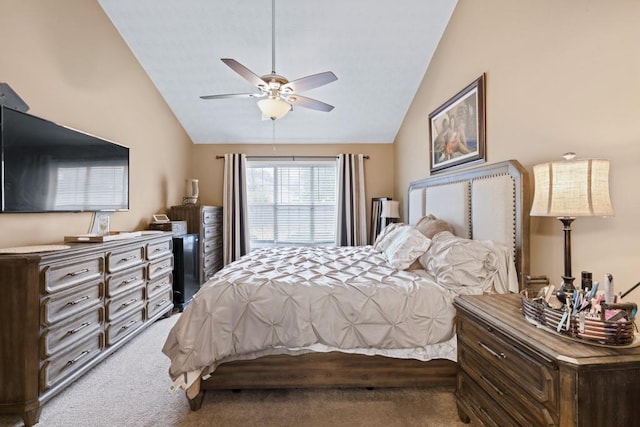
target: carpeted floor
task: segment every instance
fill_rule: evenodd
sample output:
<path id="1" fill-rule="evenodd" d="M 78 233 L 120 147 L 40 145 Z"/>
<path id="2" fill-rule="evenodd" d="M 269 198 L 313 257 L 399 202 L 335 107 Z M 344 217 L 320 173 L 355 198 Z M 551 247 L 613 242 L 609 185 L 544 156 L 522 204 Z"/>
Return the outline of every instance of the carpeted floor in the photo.
<path id="1" fill-rule="evenodd" d="M 179 316 L 175 315 L 168 319 L 160 320 L 63 392 L 44 405 L 38 427 L 63 427 L 76 426 L 89 427 L 140 426 L 144 427 L 169 426 L 315 426 L 348 427 L 367 426 L 464 426 L 458 419 L 452 388 L 407 389 L 384 389 L 246 390 L 239 393 L 207 391 L 202 409 L 194 412 L 190 410 L 183 392 L 169 394 L 170 380 L 167 373 L 170 360 L 160 351 L 168 332 Z M 0 415 L 0 426 L 23 426 L 21 417 L 12 415 Z"/>

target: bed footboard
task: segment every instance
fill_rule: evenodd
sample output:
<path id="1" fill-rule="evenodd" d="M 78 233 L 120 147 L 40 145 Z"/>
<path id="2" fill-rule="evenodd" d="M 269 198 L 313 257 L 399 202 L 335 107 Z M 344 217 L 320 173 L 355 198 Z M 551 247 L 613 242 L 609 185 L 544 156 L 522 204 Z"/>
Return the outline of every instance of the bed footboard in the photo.
<path id="1" fill-rule="evenodd" d="M 336 352 L 328 353 L 312 353 L 295 356 L 284 355 L 268 356 L 257 359 L 231 362 L 220 365 L 208 379 L 200 382 L 198 393 L 187 397 L 192 411 L 201 407 L 205 390 L 226 390 L 279 388 L 379 388 L 446 386 L 454 388 L 458 369 L 456 362 L 444 359 L 435 359 L 427 362 L 410 359 L 395 359 L 382 356 L 369 356 Z"/>

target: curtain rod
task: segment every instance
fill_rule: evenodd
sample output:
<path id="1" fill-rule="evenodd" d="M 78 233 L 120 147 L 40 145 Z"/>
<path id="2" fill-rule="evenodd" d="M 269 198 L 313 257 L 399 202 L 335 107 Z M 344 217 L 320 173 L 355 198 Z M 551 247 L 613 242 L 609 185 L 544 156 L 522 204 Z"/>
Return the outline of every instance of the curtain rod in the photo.
<path id="1" fill-rule="evenodd" d="M 314 158 L 333 158 L 337 160 L 338 156 L 316 155 L 281 155 L 277 156 L 273 155 L 271 156 L 247 156 L 247 159 L 258 159 L 271 158 L 284 159 L 291 158 L 293 161 L 297 158 L 303 159 Z M 216 159 L 224 159 L 224 156 L 216 155 Z M 365 155 L 363 159 L 369 159 L 369 155 Z"/>

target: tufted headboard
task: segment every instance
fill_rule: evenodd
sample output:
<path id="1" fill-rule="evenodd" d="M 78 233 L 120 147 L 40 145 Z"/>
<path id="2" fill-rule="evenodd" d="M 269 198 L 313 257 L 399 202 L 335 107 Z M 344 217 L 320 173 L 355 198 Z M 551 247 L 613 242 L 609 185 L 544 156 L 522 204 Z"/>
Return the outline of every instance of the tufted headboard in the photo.
<path id="1" fill-rule="evenodd" d="M 411 183 L 408 192 L 408 224 L 415 224 L 423 215 L 430 214 L 451 223 L 457 236 L 478 240 L 490 240 L 502 243 L 512 248 L 520 289 L 524 289 L 524 277 L 529 271 L 529 224 L 530 192 L 527 171 L 516 159 L 432 177 Z"/>

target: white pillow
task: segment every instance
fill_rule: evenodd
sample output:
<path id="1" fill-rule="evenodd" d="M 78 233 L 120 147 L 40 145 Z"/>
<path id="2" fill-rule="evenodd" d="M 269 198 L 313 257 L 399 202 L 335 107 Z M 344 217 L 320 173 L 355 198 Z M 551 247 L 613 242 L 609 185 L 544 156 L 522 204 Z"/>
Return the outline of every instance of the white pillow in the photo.
<path id="1" fill-rule="evenodd" d="M 382 252 L 389 246 L 393 239 L 392 235 L 400 228 L 407 225 L 403 223 L 390 223 L 383 229 L 377 237 L 373 245 L 373 249 Z"/>
<path id="2" fill-rule="evenodd" d="M 403 270 L 407 269 L 429 248 L 431 241 L 420 232 L 411 226 L 406 225 L 393 230 L 388 237 L 390 241 L 384 250 L 384 252 L 390 264 L 397 269 Z"/>
<path id="3" fill-rule="evenodd" d="M 466 293 L 471 290 L 466 288 L 475 288 L 484 292 L 492 292 L 493 279 L 498 271 L 498 255 L 488 246 L 479 241 L 467 239 L 455 236 L 449 232 L 445 231 L 439 233 L 434 236 L 430 247 L 423 255 L 419 257 L 419 261 L 427 271 L 431 273 L 436 280 L 438 284 L 460 293 Z"/>

